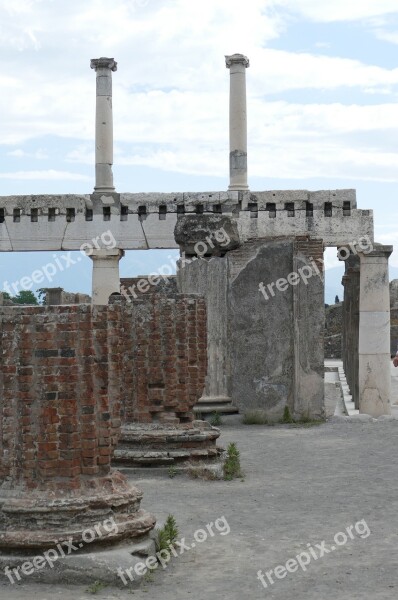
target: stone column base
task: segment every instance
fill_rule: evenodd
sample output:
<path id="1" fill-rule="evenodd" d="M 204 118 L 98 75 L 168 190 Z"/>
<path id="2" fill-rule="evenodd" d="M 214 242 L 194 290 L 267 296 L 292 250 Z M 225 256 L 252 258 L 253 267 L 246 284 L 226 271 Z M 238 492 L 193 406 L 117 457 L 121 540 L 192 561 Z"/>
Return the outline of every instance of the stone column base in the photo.
<path id="1" fill-rule="evenodd" d="M 14 549 L 40 549 L 55 548 L 57 544 L 69 541 L 81 548 L 93 548 L 117 543 L 125 539 L 132 541 L 149 533 L 155 527 L 155 518 L 149 513 L 140 509 L 142 492 L 128 483 L 124 475 L 116 471 L 107 476 L 82 481 L 80 487 L 75 489 L 56 482 L 48 482 L 45 489 L 28 490 L 17 487 L 7 488 L 7 481 L 0 488 L 0 551 Z"/>
<path id="2" fill-rule="evenodd" d="M 205 421 L 194 421 L 190 423 L 173 427 L 167 424 L 154 423 L 148 424 L 131 423 L 123 426 L 119 440 L 119 444 L 114 454 L 114 461 L 118 466 L 133 467 L 145 467 L 171 465 L 184 462 L 205 460 L 210 461 L 218 459 L 222 451 L 215 444 L 220 435 L 220 431 L 212 427 Z"/>
<path id="3" fill-rule="evenodd" d="M 194 413 L 197 415 L 207 415 L 215 413 L 224 414 L 234 414 L 239 413 L 239 409 L 233 405 L 230 397 L 224 396 L 220 396 L 210 397 L 204 396 L 199 399 L 197 403 L 193 408 Z"/>

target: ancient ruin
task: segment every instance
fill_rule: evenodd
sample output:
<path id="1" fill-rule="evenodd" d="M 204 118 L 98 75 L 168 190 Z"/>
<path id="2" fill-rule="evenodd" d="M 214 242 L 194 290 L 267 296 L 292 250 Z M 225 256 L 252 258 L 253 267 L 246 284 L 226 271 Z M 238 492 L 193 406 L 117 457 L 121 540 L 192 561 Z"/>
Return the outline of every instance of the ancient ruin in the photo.
<path id="1" fill-rule="evenodd" d="M 375 244 L 372 211 L 357 209 L 355 190 L 330 190 L 250 191 L 248 185 L 246 103 L 247 57 L 237 54 L 225 58 L 230 77 L 230 189 L 203 193 L 120 193 L 115 190 L 113 179 L 112 74 L 118 67 L 113 57 L 91 60 L 97 81 L 95 186 L 92 194 L 72 195 L 9 196 L 0 198 L 0 251 L 83 250 L 93 262 L 92 304 L 63 305 L 61 293 L 44 308 L 8 307 L 1 308 L 2 348 L 0 415 L 0 548 L 46 548 L 70 537 L 83 544 L 83 531 L 101 519 L 113 517 L 119 528 L 112 541 L 142 539 L 154 526 L 154 517 L 140 509 L 141 493 L 127 484 L 123 476 L 109 468 L 113 452 L 117 463 L 132 466 L 163 464 L 196 459 L 217 459 L 217 431 L 195 417 L 194 412 L 229 412 L 260 408 L 272 419 L 279 419 L 287 408 L 295 418 L 324 419 L 324 301 L 323 248 L 335 246 L 346 261 L 344 314 L 345 370 L 360 412 L 376 416 L 390 414 L 390 315 L 388 259 L 393 247 Z M 119 263 L 127 249 L 178 248 L 181 253 L 175 286 L 162 286 L 162 278 L 120 283 Z"/>

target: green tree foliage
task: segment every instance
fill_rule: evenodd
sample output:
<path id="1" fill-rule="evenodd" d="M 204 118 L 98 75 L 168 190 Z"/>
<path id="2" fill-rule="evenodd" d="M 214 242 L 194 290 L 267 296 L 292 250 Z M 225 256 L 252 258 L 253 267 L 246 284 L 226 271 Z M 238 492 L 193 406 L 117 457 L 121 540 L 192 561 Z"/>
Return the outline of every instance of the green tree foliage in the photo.
<path id="1" fill-rule="evenodd" d="M 4 299 L 11 300 L 14 304 L 29 305 L 37 305 L 39 304 L 37 299 L 33 292 L 28 290 L 21 290 L 16 296 L 12 297 L 7 292 L 3 292 Z"/>

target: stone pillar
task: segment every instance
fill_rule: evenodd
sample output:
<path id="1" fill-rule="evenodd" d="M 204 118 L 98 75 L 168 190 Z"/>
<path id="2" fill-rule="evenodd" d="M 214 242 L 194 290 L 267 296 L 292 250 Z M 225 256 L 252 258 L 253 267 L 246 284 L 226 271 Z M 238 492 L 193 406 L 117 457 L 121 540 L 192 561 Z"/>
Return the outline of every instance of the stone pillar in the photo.
<path id="1" fill-rule="evenodd" d="M 302 274 L 300 278 L 295 278 L 292 287 L 293 337 L 294 350 L 293 357 L 294 364 L 293 407 L 292 413 L 295 418 L 302 418 L 321 419 L 325 417 L 324 378 L 324 337 L 325 325 L 323 239 L 308 239 L 304 236 L 299 236 L 294 240 L 293 251 L 293 273 Z M 281 296 L 279 306 L 284 302 Z"/>
<path id="2" fill-rule="evenodd" d="M 230 104 L 229 108 L 230 136 L 230 181 L 229 190 L 248 190 L 247 171 L 247 121 L 246 98 L 246 68 L 249 67 L 249 61 L 247 57 L 241 54 L 226 56 L 226 67 L 230 69 Z"/>
<path id="3" fill-rule="evenodd" d="M 342 319 L 342 353 L 344 370 L 356 410 L 359 409 L 359 382 L 358 378 L 359 358 L 359 305 L 360 283 L 360 270 L 359 257 L 356 255 L 351 255 L 345 261 L 345 275 L 343 276 L 342 283 L 344 287 L 343 318 Z"/>
<path id="4" fill-rule="evenodd" d="M 228 282 L 228 265 L 226 259 L 215 257 L 210 260 L 199 259 L 189 264 L 185 265 L 184 261 L 180 261 L 177 273 L 177 281 L 179 290 L 183 293 L 203 295 L 206 299 L 207 313 L 207 353 L 208 367 L 204 391 L 193 410 L 200 414 L 205 414 L 217 412 L 222 413 L 234 413 L 239 411 L 232 404 L 228 389 L 229 378 L 228 373 L 228 309 L 227 304 Z"/>
<path id="5" fill-rule="evenodd" d="M 117 64 L 113 58 L 107 58 L 103 57 L 98 59 L 92 59 L 90 65 L 96 72 L 96 129 L 95 134 L 96 138 L 95 143 L 95 183 L 94 192 L 105 193 L 115 191 L 113 180 L 112 166 L 113 162 L 113 126 L 112 103 L 112 71 L 117 71 Z"/>
<path id="6" fill-rule="evenodd" d="M 344 372 L 347 373 L 347 347 L 348 343 L 347 332 L 348 317 L 349 311 L 349 298 L 348 289 L 349 279 L 346 274 L 342 278 L 342 285 L 344 288 L 344 296 L 342 310 L 342 339 L 341 354 L 343 365 Z"/>
<path id="7" fill-rule="evenodd" d="M 393 250 L 392 246 L 386 246 L 376 243 L 373 250 L 367 253 L 358 252 L 360 259 L 360 304 L 359 327 L 359 407 L 360 413 L 367 413 L 376 418 L 382 415 L 391 414 L 390 402 L 391 392 L 390 335 L 390 307 L 388 259 Z"/>
<path id="8" fill-rule="evenodd" d="M 124 255 L 124 251 L 116 248 L 114 249 L 90 249 L 89 255 L 93 262 L 92 289 L 92 304 L 99 305 L 104 305 L 108 304 L 109 296 L 113 293 L 120 293 L 119 261 Z"/>

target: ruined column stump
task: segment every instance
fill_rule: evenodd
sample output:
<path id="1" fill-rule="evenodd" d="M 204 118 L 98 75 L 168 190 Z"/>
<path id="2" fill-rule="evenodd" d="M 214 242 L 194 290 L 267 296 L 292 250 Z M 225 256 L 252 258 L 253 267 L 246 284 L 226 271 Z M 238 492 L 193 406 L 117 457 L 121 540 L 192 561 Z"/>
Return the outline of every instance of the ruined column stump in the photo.
<path id="1" fill-rule="evenodd" d="M 76 305 L 43 307 L 1 307 L 0 436 L 0 566 L 16 567 L 52 549 L 60 554 L 53 568 L 38 568 L 29 573 L 29 580 L 56 581 L 117 580 L 116 567 L 134 565 L 133 552 L 144 545 L 150 553 L 152 543 L 147 536 L 156 523 L 154 517 L 140 508 L 142 492 L 128 483 L 124 475 L 111 469 L 111 457 L 119 436 L 121 421 L 121 380 L 122 352 L 120 330 L 122 315 L 118 308 Z M 67 543 L 74 544 L 73 552 L 67 553 Z M 62 547 L 67 557 L 61 556 Z"/>
<path id="2" fill-rule="evenodd" d="M 125 416 L 118 445 L 114 457 L 115 463 L 127 467 L 161 466 L 174 464 L 178 465 L 201 461 L 218 461 L 221 451 L 215 444 L 221 432 L 204 421 L 195 420 L 193 408 L 204 389 L 207 364 L 206 345 L 206 307 L 204 299 L 193 295 L 178 294 L 173 288 L 164 287 L 153 293 L 129 299 L 113 296 L 111 302 L 121 304 L 124 316 L 124 346 L 126 350 L 124 357 L 124 404 Z"/>

